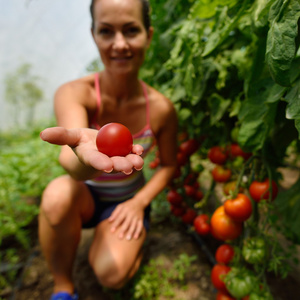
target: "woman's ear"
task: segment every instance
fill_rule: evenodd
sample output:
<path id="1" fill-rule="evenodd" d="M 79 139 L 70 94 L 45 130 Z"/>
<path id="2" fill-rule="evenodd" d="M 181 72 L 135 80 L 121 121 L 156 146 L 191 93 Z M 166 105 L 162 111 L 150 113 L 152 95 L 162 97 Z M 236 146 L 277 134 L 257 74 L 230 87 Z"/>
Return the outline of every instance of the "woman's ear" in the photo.
<path id="1" fill-rule="evenodd" d="M 149 48 L 153 37 L 154 29 L 152 26 L 150 27 L 149 27 L 147 39 L 147 47 Z"/>

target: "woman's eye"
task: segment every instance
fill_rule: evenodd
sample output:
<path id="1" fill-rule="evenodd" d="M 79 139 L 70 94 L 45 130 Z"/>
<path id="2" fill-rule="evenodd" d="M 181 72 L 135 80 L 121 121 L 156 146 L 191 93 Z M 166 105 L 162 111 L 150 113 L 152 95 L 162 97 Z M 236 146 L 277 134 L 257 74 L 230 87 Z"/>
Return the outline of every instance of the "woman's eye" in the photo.
<path id="1" fill-rule="evenodd" d="M 107 28 L 103 28 L 99 30 L 99 34 L 102 35 L 106 35 L 110 34 L 111 31 Z"/>
<path id="2" fill-rule="evenodd" d="M 132 28 L 128 28 L 126 31 L 126 33 L 130 35 L 134 35 L 138 33 L 139 31 L 140 30 L 136 27 L 130 27 Z"/>

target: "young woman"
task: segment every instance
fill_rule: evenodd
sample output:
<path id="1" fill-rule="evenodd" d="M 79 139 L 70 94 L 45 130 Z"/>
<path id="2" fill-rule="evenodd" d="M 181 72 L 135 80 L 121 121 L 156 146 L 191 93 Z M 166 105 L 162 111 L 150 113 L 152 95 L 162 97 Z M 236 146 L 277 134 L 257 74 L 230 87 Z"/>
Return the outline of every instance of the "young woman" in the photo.
<path id="1" fill-rule="evenodd" d="M 115 289 L 121 288 L 136 272 L 140 264 L 142 256 L 141 249 L 146 237 L 146 233 L 149 228 L 150 203 L 168 184 L 176 169 L 176 146 L 177 124 L 176 112 L 171 102 L 157 91 L 143 82 L 138 77 L 139 70 L 144 60 L 145 53 L 150 44 L 153 32 L 150 22 L 148 1 L 144 0 L 94 0 L 91 5 L 92 25 L 91 32 L 105 68 L 102 72 L 90 75 L 65 84 L 59 88 L 55 95 L 54 104 L 58 127 L 45 129 L 41 134 L 42 139 L 53 144 L 62 145 L 59 161 L 68 174 L 55 179 L 46 188 L 43 194 L 39 219 L 39 236 L 42 249 L 54 279 L 54 292 L 51 299 L 78 299 L 72 280 L 72 268 L 80 238 L 81 229 L 95 227 L 95 232 L 89 255 L 89 261 L 100 283 L 104 286 Z M 97 150 L 95 140 L 99 128 L 110 122 L 118 122 L 130 129 L 134 139 L 132 153 L 125 157 L 108 157 Z M 161 165 L 152 178 L 146 183 L 142 172 L 143 158 L 155 140 L 159 148 Z"/>

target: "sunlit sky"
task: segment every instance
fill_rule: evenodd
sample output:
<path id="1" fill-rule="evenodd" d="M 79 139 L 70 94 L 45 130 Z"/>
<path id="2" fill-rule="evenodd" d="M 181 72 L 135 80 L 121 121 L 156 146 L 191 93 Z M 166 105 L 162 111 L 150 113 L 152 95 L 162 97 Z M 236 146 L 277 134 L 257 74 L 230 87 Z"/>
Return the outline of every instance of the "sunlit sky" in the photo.
<path id="1" fill-rule="evenodd" d="M 0 108 L 0 129 L 12 126 L 10 115 L 11 110 L 4 101 L 4 79 L 7 73 L 11 73 L 24 63 L 30 63 L 32 66 L 32 74 L 37 75 L 40 79 L 40 86 L 45 94 L 45 101 L 38 108 L 38 115 L 41 117 L 46 117 L 52 114 L 52 101 L 54 92 L 59 85 L 65 82 L 86 74 L 85 67 L 98 56 L 97 50 L 93 42 L 90 32 L 90 17 L 89 10 L 90 0 L 0 0 Z"/>

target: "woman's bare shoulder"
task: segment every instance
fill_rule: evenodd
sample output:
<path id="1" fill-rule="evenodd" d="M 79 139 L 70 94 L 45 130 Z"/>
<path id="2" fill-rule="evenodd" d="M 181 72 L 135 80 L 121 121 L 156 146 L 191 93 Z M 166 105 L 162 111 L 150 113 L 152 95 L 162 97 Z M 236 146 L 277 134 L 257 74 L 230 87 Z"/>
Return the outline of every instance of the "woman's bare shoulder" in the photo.
<path id="1" fill-rule="evenodd" d="M 77 98 L 77 99 L 83 96 L 86 97 L 88 93 L 90 93 L 94 91 L 94 75 L 92 74 L 87 76 L 67 82 L 63 84 L 56 90 L 55 97 L 65 96 L 71 96 Z"/>

